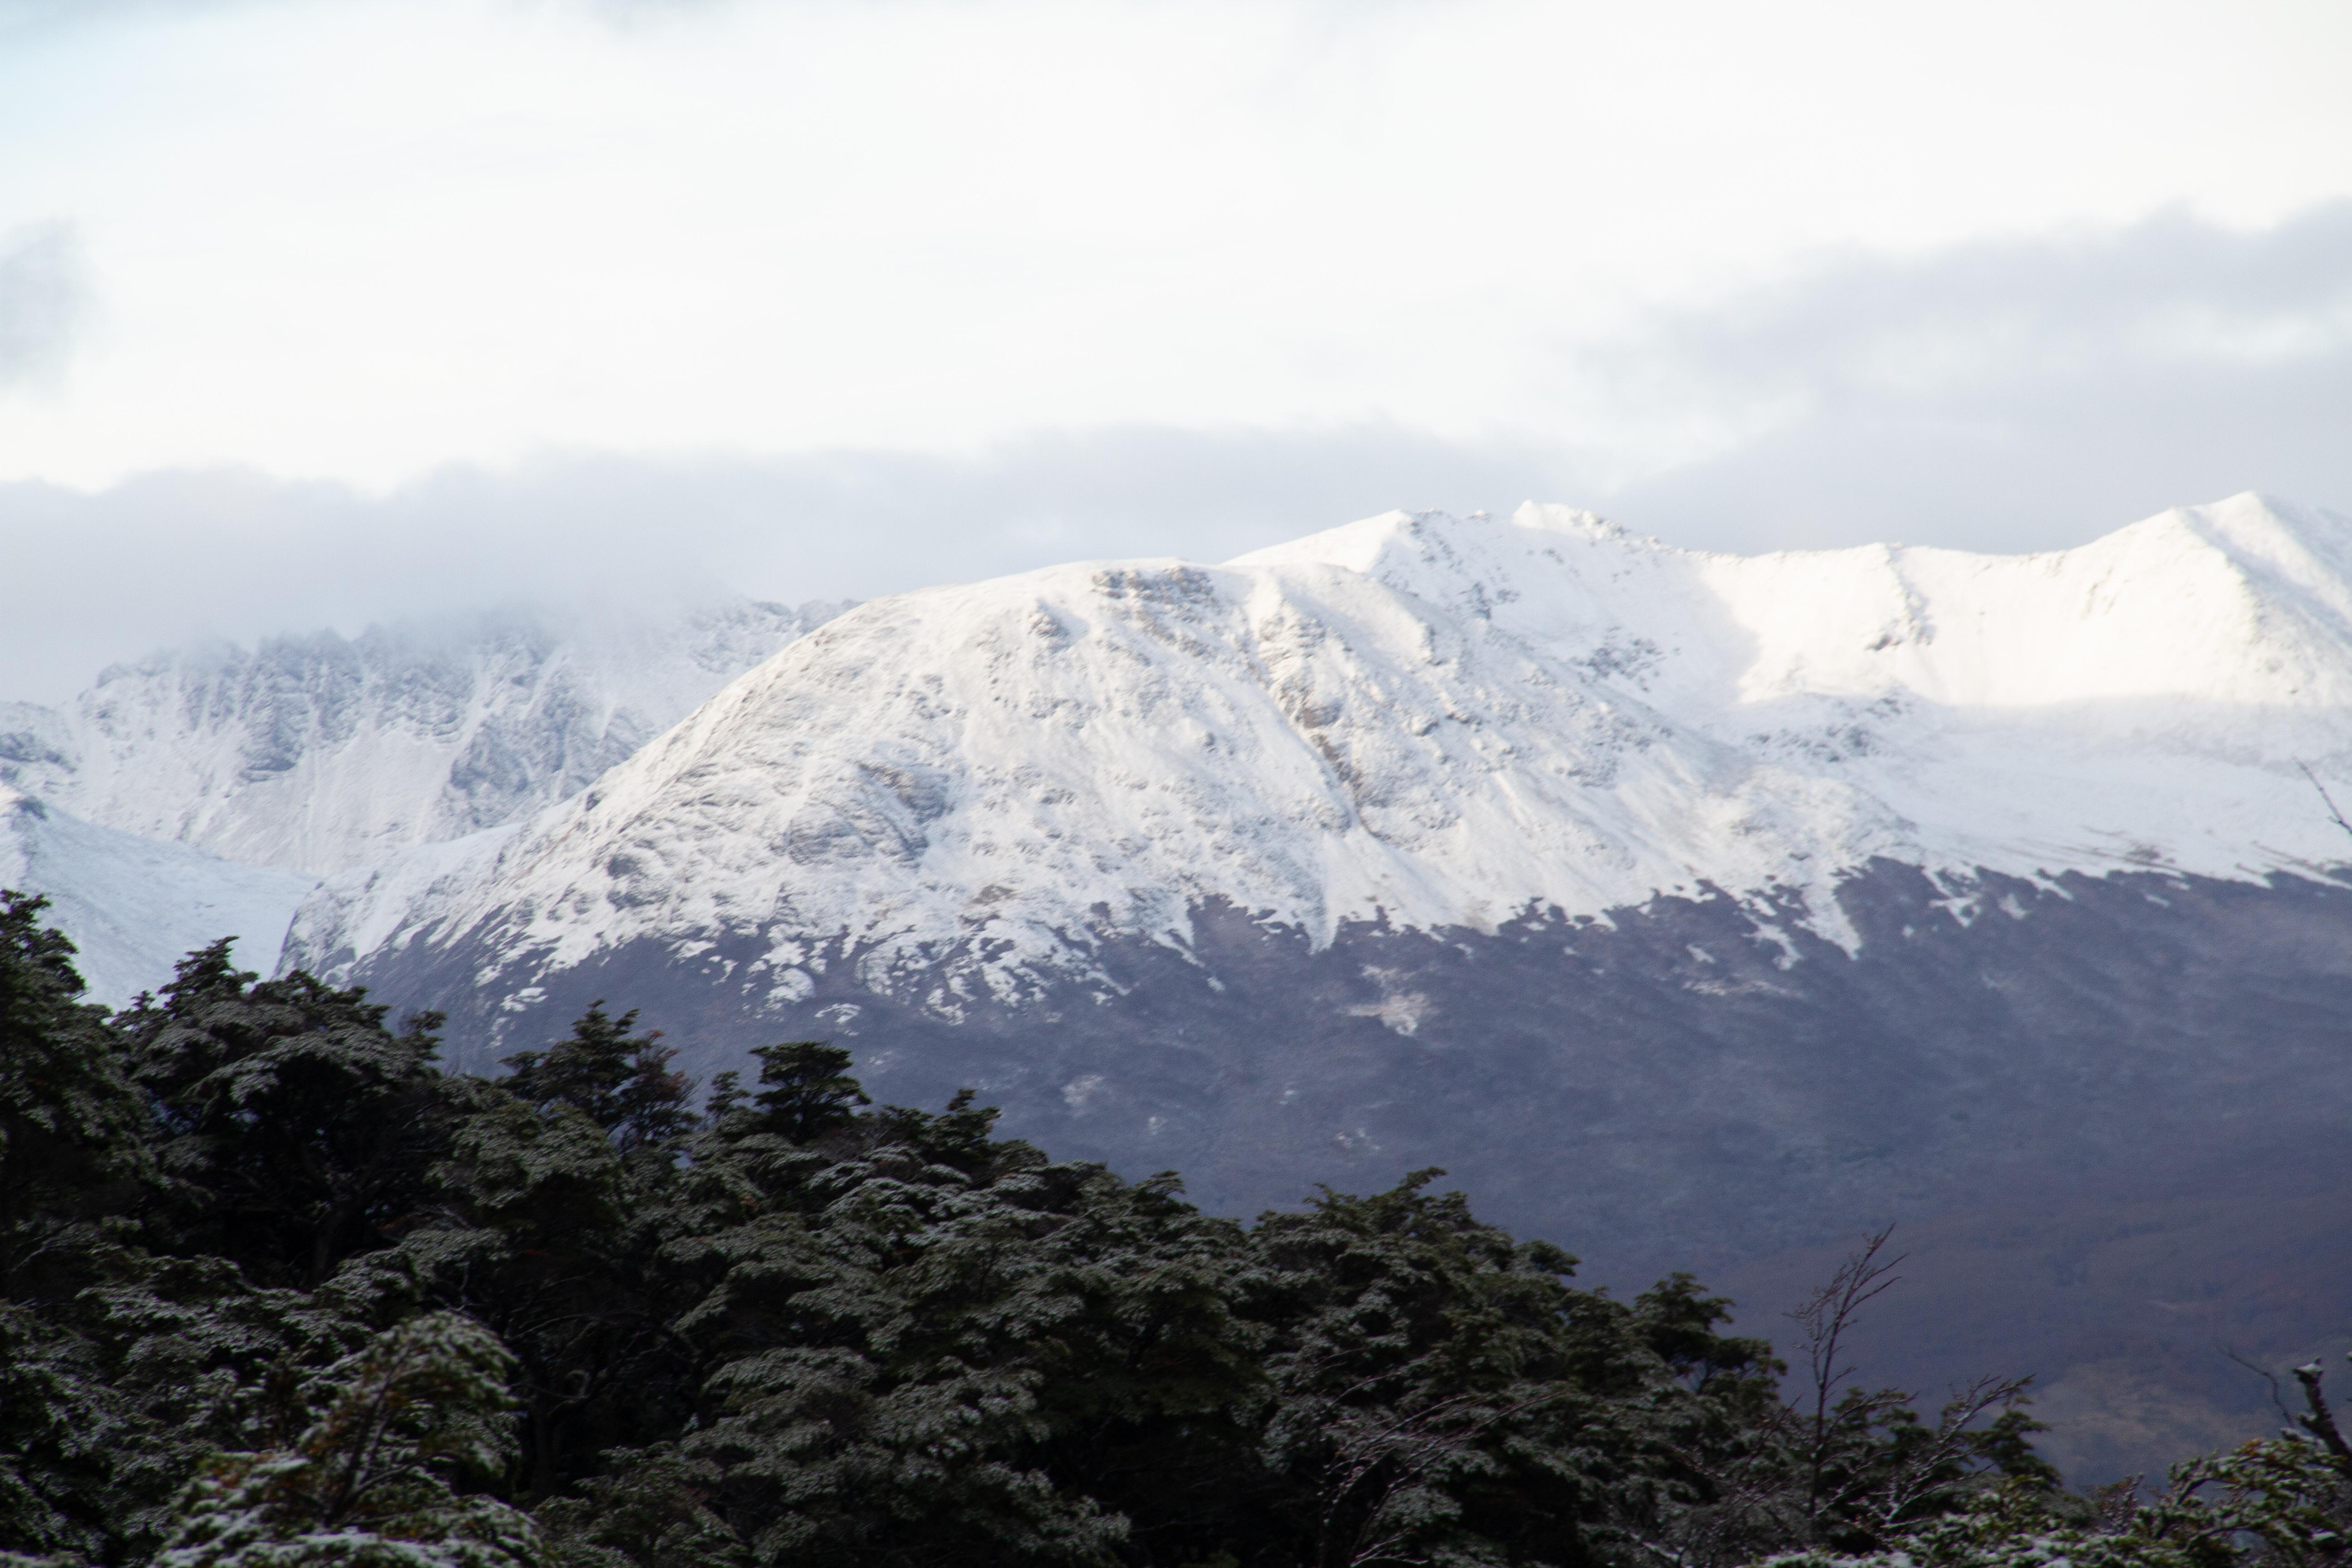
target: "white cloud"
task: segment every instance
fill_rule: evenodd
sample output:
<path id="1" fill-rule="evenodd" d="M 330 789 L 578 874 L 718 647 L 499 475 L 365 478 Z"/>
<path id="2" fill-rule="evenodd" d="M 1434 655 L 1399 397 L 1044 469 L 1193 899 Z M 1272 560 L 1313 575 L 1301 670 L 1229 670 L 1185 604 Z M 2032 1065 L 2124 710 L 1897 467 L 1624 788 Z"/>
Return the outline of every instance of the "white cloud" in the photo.
<path id="1" fill-rule="evenodd" d="M 500 468 L 457 466 L 381 495 L 224 470 L 156 475 L 89 495 L 31 483 L 0 487 L 0 535 L 21 593 L 0 627 L 1 696 L 69 691 L 103 662 L 208 630 L 244 637 L 532 599 L 562 601 L 729 589 L 783 599 L 869 595 L 1089 555 L 1172 554 L 1212 560 L 1391 507 L 1501 510 L 1530 497 L 1592 505 L 1680 544 L 1749 551 L 1889 538 L 1997 551 L 2075 543 L 2166 506 L 2258 488 L 2352 512 L 2352 204 L 2336 204 L 2252 235 L 2174 215 L 2103 233 L 1965 247 L 1914 258 L 1844 256 L 1714 308 L 1646 318 L 1611 343 L 1566 354 L 1559 373 L 1629 420 L 1664 427 L 1693 405 L 1715 432 L 1694 458 L 1625 477 L 1615 447 L 1454 437 L 1384 424 L 1202 431 L 1139 425 L 1031 434 L 964 454 L 835 448 L 810 454 L 655 458 L 583 453 Z"/>
<path id="2" fill-rule="evenodd" d="M 0 219 L 76 215 L 105 289 L 106 330 L 84 342 L 70 392 L 0 416 L 0 472 L 93 484 L 158 466 L 230 462 L 383 487 L 457 459 L 506 464 L 555 448 L 772 454 L 845 447 L 976 450 L 1040 427 L 1398 425 L 1460 440 L 1581 438 L 1647 449 L 1559 376 L 1559 350 L 1608 341 L 1639 310 L 1729 296 L 1824 244 L 1918 256 L 1978 237 L 2132 220 L 2169 203 L 2252 226 L 2352 189 L 2352 13 L 2336 5 L 1979 4 L 1945 9 L 1687 0 L 1648 6 L 1507 0 L 1366 5 L 1327 0 L 815 0 L 635 8 L 503 0 L 291 0 L 271 5 L 105 7 L 104 26 L 45 27 L 0 58 Z"/>
<path id="3" fill-rule="evenodd" d="M 2335 202 L 2255 233 L 2227 229 L 2175 212 L 2120 229 L 1963 247 L 1907 260 L 1850 257 L 1708 310 L 1665 319 L 1580 363 L 1584 373 L 1659 409 L 1697 407 L 1741 437 L 1619 489 L 1612 504 L 1670 538 L 1744 547 L 1901 538 L 1990 549 L 2032 549 L 2068 542 L 2172 504 L 2261 488 L 2342 510 L 2352 500 L 2352 202 Z"/>
<path id="4" fill-rule="evenodd" d="M 242 636 L 529 598 L 730 586 L 781 598 L 866 595 L 1082 555 L 1165 552 L 1211 558 L 1391 506 L 1503 507 L 1528 495 L 1601 506 L 1676 542 L 1749 549 L 1892 536 L 1996 549 L 2071 542 L 2170 503 L 2256 487 L 2352 510 L 2352 12 L 2333 5 L 1982 4 L 1956 8 L 1242 0 L 337 0 L 1 2 L 0 288 L 0 524 L 14 592 L 0 637 L 0 696 L 78 686 L 99 663 L 208 629 Z"/>
<path id="5" fill-rule="evenodd" d="M 87 291 L 81 251 L 71 226 L 53 222 L 0 243 L 0 394 L 13 387 L 53 384 L 66 366 L 83 317 Z"/>
<path id="6" fill-rule="evenodd" d="M 786 600 L 861 597 L 1087 556 L 1173 554 L 1213 560 L 1393 506 L 1497 506 L 1575 488 L 1557 461 L 1506 447 L 1465 447 L 1382 426 L 1287 434 L 1137 428 L 1033 436 L 969 457 L 842 450 L 799 457 L 673 461 L 583 456 L 496 472 L 456 467 L 377 497 L 330 483 L 288 484 L 238 470 L 162 472 L 89 494 L 32 482 L 0 484 L 0 538 L 17 591 L 0 624 L 0 697 L 55 700 L 85 684 L 101 665 L 203 635 L 257 636 L 530 601 L 565 605 L 732 591 Z"/>

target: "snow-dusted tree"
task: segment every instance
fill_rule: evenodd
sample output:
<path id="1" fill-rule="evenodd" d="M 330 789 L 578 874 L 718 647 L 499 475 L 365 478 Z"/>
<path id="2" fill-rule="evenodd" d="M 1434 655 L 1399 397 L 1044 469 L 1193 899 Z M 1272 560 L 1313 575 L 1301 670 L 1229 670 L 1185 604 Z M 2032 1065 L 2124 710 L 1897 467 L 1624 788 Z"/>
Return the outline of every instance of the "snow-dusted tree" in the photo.
<path id="1" fill-rule="evenodd" d="M 542 1051 L 523 1051 L 503 1059 L 511 1073 L 503 1085 L 516 1098 L 544 1110 L 565 1103 L 589 1115 L 625 1154 L 643 1152 L 667 1166 L 698 1121 L 688 1104 L 694 1082 L 669 1066 L 677 1052 L 660 1044 L 660 1031 L 635 1036 L 635 1010 L 612 1018 L 600 999 L 574 1024 L 572 1035 Z"/>
<path id="2" fill-rule="evenodd" d="M 510 1447 L 507 1379 L 513 1361 L 494 1335 L 461 1315 L 436 1312 L 387 1331 L 323 1373 L 310 1398 L 316 1415 L 289 1448 L 220 1456 L 183 1499 L 178 1530 L 157 1562 L 167 1568 L 533 1568 L 543 1557 L 539 1534 L 528 1517 L 490 1497 L 461 1495 L 457 1487 L 467 1478 L 498 1474 Z"/>
<path id="3" fill-rule="evenodd" d="M 2226 1452 L 2199 1456 L 2173 1467 L 2165 1486 L 2145 1496 L 2137 1477 L 2084 1499 L 2021 1478 L 1978 1494 L 1965 1507 L 1932 1515 L 1889 1532 L 1879 1549 L 1864 1555 L 1817 1550 L 1769 1558 L 1762 1568 L 2340 1568 L 2352 1538 L 2352 1451 L 2322 1390 L 2316 1363 L 2294 1369 L 2309 1410 L 2277 1438 L 2252 1441 Z"/>

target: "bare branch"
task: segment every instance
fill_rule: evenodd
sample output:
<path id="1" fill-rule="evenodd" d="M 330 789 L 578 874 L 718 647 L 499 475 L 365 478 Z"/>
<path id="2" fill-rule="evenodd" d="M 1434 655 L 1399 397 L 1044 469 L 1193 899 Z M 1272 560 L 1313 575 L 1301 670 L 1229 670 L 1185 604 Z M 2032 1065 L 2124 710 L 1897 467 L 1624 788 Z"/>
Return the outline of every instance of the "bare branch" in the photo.
<path id="1" fill-rule="evenodd" d="M 1818 1519 L 1832 1440 L 1831 1406 L 1837 1389 L 1855 1369 L 1839 1364 L 1843 1341 L 1856 1321 L 1862 1308 L 1900 1281 L 1894 1271 L 1908 1255 L 1880 1259 L 1894 1228 L 1892 1224 L 1864 1238 L 1862 1247 L 1844 1260 L 1832 1279 L 1803 1304 L 1786 1314 L 1798 1324 L 1805 1344 L 1813 1395 L 1810 1438 L 1806 1445 L 1808 1475 L 1807 1519 Z"/>
<path id="2" fill-rule="evenodd" d="M 1324 1505 L 1319 1523 L 1318 1562 L 1359 1568 L 1376 1563 L 1409 1563 L 1423 1561 L 1402 1555 L 1412 1531 L 1391 1511 L 1394 1500 L 1448 1458 L 1466 1451 L 1485 1433 L 1522 1412 L 1570 1395 L 1571 1390 L 1555 1387 L 1494 1404 L 1484 1394 L 1466 1393 L 1447 1397 L 1415 1412 L 1389 1414 L 1386 1419 L 1342 1407 L 1326 1427 L 1337 1435 L 1337 1447 L 1319 1488 Z"/>
<path id="3" fill-rule="evenodd" d="M 1887 1479 L 1872 1510 L 1881 1529 L 1889 1530 L 1903 1521 L 1909 1509 L 1948 1483 L 1952 1468 L 1964 1466 L 1969 1456 L 1969 1428 L 1990 1410 L 2012 1408 L 2032 1381 L 2030 1377 L 2002 1378 L 1985 1376 L 1958 1390 L 1940 1413 L 1935 1434 L 1925 1447 L 1908 1457 L 1901 1468 Z"/>
<path id="4" fill-rule="evenodd" d="M 2334 821 L 2348 834 L 2352 836 L 2352 821 L 2347 821 L 2326 789 L 2310 768 L 2298 758 L 2295 764 L 2320 795 Z"/>
<path id="5" fill-rule="evenodd" d="M 2263 1380 L 2268 1388 L 2271 1401 L 2283 1426 L 2294 1425 L 2294 1418 L 2285 1405 L 2277 1376 L 2267 1369 L 2242 1356 L 2217 1341 L 2215 1347 L 2231 1361 Z"/>
<path id="6" fill-rule="evenodd" d="M 2347 1482 L 2352 1482 L 2352 1446 L 2347 1444 L 2321 1390 L 2322 1368 L 2315 1362 L 2294 1368 L 2294 1374 L 2302 1387 L 2311 1413 L 2296 1418 L 2297 1423 L 2322 1443 Z"/>

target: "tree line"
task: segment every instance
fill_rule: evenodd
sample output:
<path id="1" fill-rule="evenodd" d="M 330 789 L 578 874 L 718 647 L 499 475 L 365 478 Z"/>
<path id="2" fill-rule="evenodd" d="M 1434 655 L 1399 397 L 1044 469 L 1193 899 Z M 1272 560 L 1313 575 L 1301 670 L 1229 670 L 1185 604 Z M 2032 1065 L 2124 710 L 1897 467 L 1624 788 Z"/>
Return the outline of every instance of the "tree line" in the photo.
<path id="1" fill-rule="evenodd" d="M 432 1014 L 394 1023 L 360 991 L 236 971 L 225 941 L 187 956 L 170 986 L 115 1014 L 91 1005 L 40 899 L 0 893 L 0 1565 L 162 1563 L 168 1568 L 928 1568 L 931 1565 L 1350 1568 L 1404 1563 L 1926 1568 L 1947 1563 L 2226 1568 L 2255 1558 L 2316 1565 L 2343 1557 L 2352 1462 L 2310 1368 L 2305 1431 L 2180 1467 L 2164 1486 L 2076 1496 L 2034 1451 L 2021 1382 L 1984 1382 L 1925 1416 L 1909 1394 L 1853 1384 L 1839 1340 L 1888 1277 L 1878 1237 L 1796 1318 L 1792 1370 L 1764 1340 L 1729 1333 L 1729 1303 L 1680 1273 L 1628 1300 L 1577 1287 L 1568 1252 L 1486 1226 L 1429 1170 L 1371 1196 L 1326 1192 L 1249 1225 L 1199 1213 L 1171 1173 L 1135 1182 L 1002 1136 L 968 1091 L 936 1111 L 869 1103 L 841 1049 L 803 1041 L 759 1049 L 753 1075 L 689 1082 L 659 1037 L 601 1005 L 492 1079 L 442 1069 Z"/>

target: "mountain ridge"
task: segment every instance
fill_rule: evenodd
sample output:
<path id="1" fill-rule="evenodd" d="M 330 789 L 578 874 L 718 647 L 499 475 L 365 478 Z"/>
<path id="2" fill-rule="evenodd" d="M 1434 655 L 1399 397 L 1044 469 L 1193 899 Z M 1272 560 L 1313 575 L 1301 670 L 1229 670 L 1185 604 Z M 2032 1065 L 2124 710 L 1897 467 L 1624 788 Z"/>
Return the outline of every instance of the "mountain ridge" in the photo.
<path id="1" fill-rule="evenodd" d="M 1326 941 L 1343 921 L 1481 929 L 1541 909 L 1589 916 L 1707 887 L 1798 899 L 1801 918 L 1843 942 L 1837 883 L 1879 858 L 1958 877 L 2159 867 L 2221 878 L 2323 870 L 2347 847 L 2311 784 L 2352 763 L 2352 523 L 2248 497 L 2155 518 L 2073 551 L 2015 558 L 1888 547 L 1748 558 L 1679 552 L 1567 509 L 1525 508 L 1509 521 L 1392 513 L 1212 567 L 1177 562 L 1085 563 L 872 602 L 759 666 L 576 797 L 461 847 L 331 879 L 296 921 L 289 958 L 349 974 L 372 952 L 494 930 L 516 975 L 651 935 L 686 949 L 766 931 L 772 1002 L 807 991 L 806 944 L 840 936 L 858 949 L 868 984 L 929 984 L 950 1014 L 965 993 L 1013 996 L 1046 977 L 1083 973 L 1094 938 L 1143 933 L 1182 951 L 1192 906 L 1215 899 Z"/>

